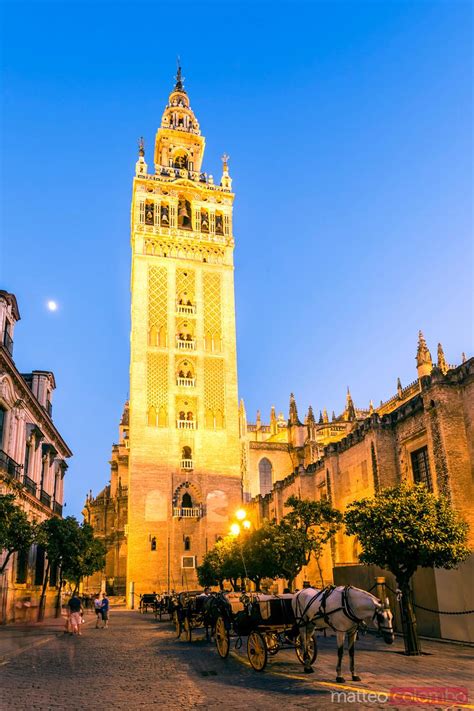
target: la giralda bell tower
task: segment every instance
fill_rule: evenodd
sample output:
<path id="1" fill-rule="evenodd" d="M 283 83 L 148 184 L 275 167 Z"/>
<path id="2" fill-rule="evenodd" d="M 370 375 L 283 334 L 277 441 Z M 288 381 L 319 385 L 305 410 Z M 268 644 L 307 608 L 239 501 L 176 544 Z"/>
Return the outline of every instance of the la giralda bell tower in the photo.
<path id="1" fill-rule="evenodd" d="M 228 533 L 229 518 L 241 501 L 233 264 L 232 191 L 226 155 L 223 159 L 223 173 L 219 184 L 202 171 L 205 140 L 190 105 L 180 69 L 156 134 L 154 152 L 154 174 L 149 173 L 142 140 L 134 178 L 131 212 L 131 327 L 128 546 L 127 588 L 136 594 L 175 588 L 197 587 L 196 567 L 219 536 Z"/>

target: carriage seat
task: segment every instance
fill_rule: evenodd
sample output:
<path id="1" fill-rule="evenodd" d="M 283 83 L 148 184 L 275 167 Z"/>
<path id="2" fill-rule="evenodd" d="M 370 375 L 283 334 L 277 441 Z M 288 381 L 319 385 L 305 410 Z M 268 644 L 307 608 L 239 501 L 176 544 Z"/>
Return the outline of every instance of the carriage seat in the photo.
<path id="1" fill-rule="evenodd" d="M 265 623 L 276 625 L 294 625 L 295 619 L 292 607 L 293 594 L 270 595 L 264 594 L 259 594 L 255 597 L 259 607 L 262 620 Z"/>

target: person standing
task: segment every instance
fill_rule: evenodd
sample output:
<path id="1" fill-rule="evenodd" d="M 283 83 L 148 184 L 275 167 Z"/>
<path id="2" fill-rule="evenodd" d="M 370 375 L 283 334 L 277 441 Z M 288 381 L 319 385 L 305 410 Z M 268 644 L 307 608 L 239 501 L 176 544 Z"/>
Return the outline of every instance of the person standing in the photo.
<path id="1" fill-rule="evenodd" d="M 96 623 L 95 627 L 99 629 L 99 623 L 102 619 L 102 602 L 101 598 L 100 593 L 97 593 L 94 598 L 94 611 L 96 615 Z"/>
<path id="2" fill-rule="evenodd" d="M 80 627 L 82 622 L 82 614 L 83 612 L 82 603 L 80 599 L 75 592 L 70 599 L 68 603 L 69 616 L 70 634 L 81 635 Z"/>
<path id="3" fill-rule="evenodd" d="M 109 612 L 109 601 L 107 597 L 105 592 L 102 593 L 101 608 L 101 612 L 103 624 L 103 628 L 108 628 Z"/>

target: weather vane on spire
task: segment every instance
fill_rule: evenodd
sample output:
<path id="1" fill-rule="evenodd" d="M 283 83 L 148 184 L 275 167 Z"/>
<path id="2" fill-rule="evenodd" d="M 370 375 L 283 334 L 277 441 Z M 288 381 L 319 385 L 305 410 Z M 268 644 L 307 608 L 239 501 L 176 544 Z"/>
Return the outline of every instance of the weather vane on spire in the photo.
<path id="1" fill-rule="evenodd" d="M 139 152 L 139 156 L 143 156 L 145 155 L 144 144 L 144 138 L 142 137 L 140 137 L 138 143 Z"/>
<path id="2" fill-rule="evenodd" d="M 184 78 L 182 74 L 180 59 L 179 54 L 177 57 L 177 70 L 176 79 L 175 90 L 182 91 L 184 90 Z"/>
<path id="3" fill-rule="evenodd" d="M 221 157 L 221 159 L 223 163 L 223 168 L 226 172 L 228 169 L 228 162 L 230 158 L 230 156 L 226 153 L 224 153 Z"/>

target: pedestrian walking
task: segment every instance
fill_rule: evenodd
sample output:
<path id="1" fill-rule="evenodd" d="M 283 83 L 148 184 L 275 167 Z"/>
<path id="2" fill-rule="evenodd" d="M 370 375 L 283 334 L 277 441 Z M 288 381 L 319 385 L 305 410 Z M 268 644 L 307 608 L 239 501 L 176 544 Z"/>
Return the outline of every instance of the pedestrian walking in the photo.
<path id="1" fill-rule="evenodd" d="M 102 621 L 102 602 L 101 598 L 100 593 L 97 593 L 94 598 L 94 611 L 96 615 L 96 623 L 95 627 L 99 629 L 99 622 Z"/>
<path id="2" fill-rule="evenodd" d="M 109 614 L 109 601 L 107 597 L 105 592 L 102 593 L 101 608 L 101 612 L 103 624 L 103 628 L 108 628 Z"/>
<path id="3" fill-rule="evenodd" d="M 70 633 L 71 635 L 75 634 L 80 636 L 81 634 L 80 627 L 81 629 L 82 617 L 83 609 L 81 600 L 75 592 L 68 602 Z"/>

